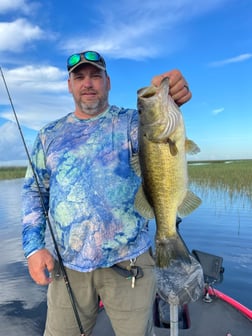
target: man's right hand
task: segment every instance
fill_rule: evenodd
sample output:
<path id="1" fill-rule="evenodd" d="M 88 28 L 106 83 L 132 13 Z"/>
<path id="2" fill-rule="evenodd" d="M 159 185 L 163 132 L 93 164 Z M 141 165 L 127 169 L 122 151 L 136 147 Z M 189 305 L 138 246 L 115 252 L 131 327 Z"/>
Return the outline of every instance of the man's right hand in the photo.
<path id="1" fill-rule="evenodd" d="M 30 275 L 35 282 L 40 285 L 48 285 L 52 280 L 48 275 L 46 271 L 51 272 L 54 268 L 54 259 L 50 252 L 46 249 L 42 249 L 37 251 L 29 257 L 28 258 L 28 266 Z"/>

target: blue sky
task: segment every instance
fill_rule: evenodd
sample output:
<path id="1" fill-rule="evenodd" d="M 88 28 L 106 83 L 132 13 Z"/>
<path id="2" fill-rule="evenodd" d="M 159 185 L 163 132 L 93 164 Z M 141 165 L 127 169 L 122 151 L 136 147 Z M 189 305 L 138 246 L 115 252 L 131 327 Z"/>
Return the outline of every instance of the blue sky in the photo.
<path id="1" fill-rule="evenodd" d="M 38 129 L 47 123 L 74 110 L 73 100 L 67 89 L 66 59 L 70 54 L 87 49 L 96 50 L 105 56 L 112 85 L 110 96 L 110 103 L 125 107 L 136 107 L 136 90 L 149 84 L 153 76 L 175 68 L 180 69 L 188 81 L 194 98 L 182 107 L 188 137 L 199 145 L 201 152 L 194 157 L 189 155 L 188 160 L 240 159 L 251 158 L 252 130 L 251 76 L 252 72 L 252 0 L 144 0 L 132 0 L 66 1 L 0 0 L 0 65 L 3 70 L 28 147 L 32 145 Z M 26 157 L 4 86 L 1 78 L 0 83 L 0 165 L 17 164 L 22 162 Z"/>

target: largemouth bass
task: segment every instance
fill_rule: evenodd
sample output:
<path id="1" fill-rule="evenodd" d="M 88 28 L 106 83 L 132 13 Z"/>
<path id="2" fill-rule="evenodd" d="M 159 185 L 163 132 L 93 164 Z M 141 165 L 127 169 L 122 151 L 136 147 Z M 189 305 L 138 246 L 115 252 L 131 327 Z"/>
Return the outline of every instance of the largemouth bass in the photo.
<path id="1" fill-rule="evenodd" d="M 201 201 L 198 197 L 188 190 L 188 182 L 186 152 L 196 153 L 200 150 L 195 143 L 187 139 L 185 135 L 185 128 L 181 111 L 168 93 L 169 93 L 169 78 L 164 78 L 159 87 L 151 86 L 138 90 L 139 130 L 139 161 L 142 179 L 143 183 L 136 196 L 135 205 L 136 209 L 146 218 L 151 218 L 155 217 L 157 227 L 155 240 L 156 248 L 156 265 L 161 268 L 168 267 L 172 260 L 180 260 L 184 262 L 191 262 L 189 252 L 177 230 L 176 225 L 177 216 L 182 217 L 186 216 L 199 206 Z"/>

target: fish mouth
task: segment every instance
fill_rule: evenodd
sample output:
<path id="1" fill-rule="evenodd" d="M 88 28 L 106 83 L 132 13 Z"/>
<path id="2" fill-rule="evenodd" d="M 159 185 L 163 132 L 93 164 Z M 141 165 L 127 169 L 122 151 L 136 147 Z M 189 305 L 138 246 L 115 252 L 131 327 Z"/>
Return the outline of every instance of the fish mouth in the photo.
<path id="1" fill-rule="evenodd" d="M 147 99 L 151 98 L 156 95 L 157 91 L 156 87 L 152 86 L 150 87 L 145 87 L 139 90 L 138 93 L 139 98 L 143 99 Z"/>
<path id="2" fill-rule="evenodd" d="M 167 88 L 167 94 L 168 96 L 169 88 L 169 79 L 168 77 L 164 77 L 161 82 L 159 87 L 157 87 L 153 85 L 146 87 L 144 87 L 138 90 L 137 93 L 138 97 L 142 99 L 146 99 L 151 98 L 157 94 L 161 90 L 164 88 Z"/>

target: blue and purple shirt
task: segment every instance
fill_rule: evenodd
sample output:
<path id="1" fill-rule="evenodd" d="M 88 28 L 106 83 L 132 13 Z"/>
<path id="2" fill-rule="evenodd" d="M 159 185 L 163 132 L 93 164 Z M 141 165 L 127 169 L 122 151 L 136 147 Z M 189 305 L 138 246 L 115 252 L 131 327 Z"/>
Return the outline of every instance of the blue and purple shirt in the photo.
<path id="1" fill-rule="evenodd" d="M 136 257 L 148 250 L 151 244 L 146 220 L 134 208 L 135 195 L 141 183 L 140 177 L 136 175 L 131 166 L 131 156 L 138 151 L 138 114 L 137 110 L 119 108 L 111 105 L 104 113 L 90 119 L 77 119 L 73 113 L 49 124 L 39 131 L 31 156 L 34 169 L 37 175 L 46 210 L 48 211 L 60 252 L 65 266 L 78 271 L 87 272 L 102 267 L 109 267 L 121 261 Z M 28 168 L 23 189 L 23 246 L 26 257 L 36 251 L 45 247 L 45 238 L 46 220 L 38 191 L 31 168 Z"/>

